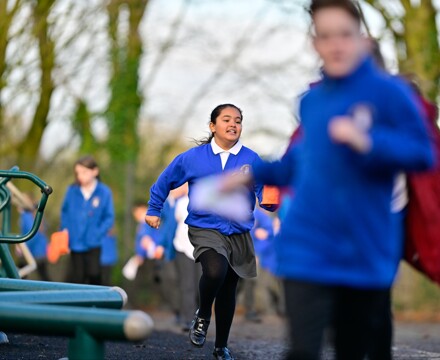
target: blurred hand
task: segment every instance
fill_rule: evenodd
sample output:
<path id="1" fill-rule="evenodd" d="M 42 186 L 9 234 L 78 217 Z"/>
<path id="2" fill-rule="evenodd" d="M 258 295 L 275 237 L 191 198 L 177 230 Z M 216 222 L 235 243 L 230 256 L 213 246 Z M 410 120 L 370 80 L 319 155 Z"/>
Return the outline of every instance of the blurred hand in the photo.
<path id="1" fill-rule="evenodd" d="M 257 228 L 254 233 L 256 238 L 259 240 L 266 240 L 268 238 L 269 234 L 270 233 L 266 230 L 262 228 Z"/>
<path id="2" fill-rule="evenodd" d="M 371 148 L 371 140 L 368 134 L 357 127 L 356 126 L 350 117 L 344 116 L 335 117 L 330 121 L 328 130 L 330 137 L 334 142 L 342 144 L 346 144 L 354 150 L 360 153 L 368 153 Z"/>
<path id="3" fill-rule="evenodd" d="M 149 226 L 153 228 L 158 229 L 160 225 L 160 217 L 156 216 L 152 216 L 146 215 L 145 217 L 145 221 Z"/>
<path id="4" fill-rule="evenodd" d="M 244 186 L 249 187 L 252 183 L 253 179 L 250 173 L 235 172 L 233 173 L 227 173 L 222 176 L 220 186 L 220 191 L 225 192 L 231 192 L 235 190 L 239 187 Z"/>
<path id="5" fill-rule="evenodd" d="M 142 237 L 140 245 L 145 251 L 149 252 L 151 248 L 155 246 L 153 239 L 149 236 L 146 235 Z"/>
<path id="6" fill-rule="evenodd" d="M 162 246 L 157 246 L 154 254 L 154 259 L 157 259 L 158 260 L 163 258 L 164 252 L 164 247 Z"/>
<path id="7" fill-rule="evenodd" d="M 136 261 L 138 265 L 139 266 L 143 264 L 144 260 L 141 256 L 137 255 L 136 256 Z"/>

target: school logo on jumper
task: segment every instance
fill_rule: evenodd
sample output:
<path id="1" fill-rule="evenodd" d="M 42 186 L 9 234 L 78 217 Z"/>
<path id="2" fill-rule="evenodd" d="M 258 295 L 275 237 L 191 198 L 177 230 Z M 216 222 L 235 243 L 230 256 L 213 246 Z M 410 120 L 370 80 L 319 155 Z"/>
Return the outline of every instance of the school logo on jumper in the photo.
<path id="1" fill-rule="evenodd" d="M 358 104 L 353 108 L 351 112 L 353 121 L 357 128 L 365 132 L 370 130 L 373 124 L 373 112 L 371 107 L 366 104 Z"/>
<path id="2" fill-rule="evenodd" d="M 246 164 L 240 167 L 240 172 L 244 174 L 249 174 L 250 172 L 250 165 L 248 164 Z"/>
<path id="3" fill-rule="evenodd" d="M 92 201 L 92 205 L 95 209 L 96 208 L 99 206 L 100 202 L 99 196 L 98 198 L 97 196 L 93 198 Z"/>

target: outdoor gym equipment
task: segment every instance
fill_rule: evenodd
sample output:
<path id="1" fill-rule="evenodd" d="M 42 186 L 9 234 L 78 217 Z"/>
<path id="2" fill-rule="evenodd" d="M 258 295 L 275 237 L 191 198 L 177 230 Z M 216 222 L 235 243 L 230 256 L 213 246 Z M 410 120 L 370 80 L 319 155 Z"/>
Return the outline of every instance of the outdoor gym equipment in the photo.
<path id="1" fill-rule="evenodd" d="M 2 227 L 0 233 L 0 258 L 3 271 L 0 272 L 0 329 L 43 335 L 69 336 L 68 356 L 69 360 L 89 358 L 100 360 L 105 358 L 104 340 L 120 340 L 139 341 L 145 339 L 153 331 L 153 321 L 149 315 L 141 311 L 121 311 L 127 300 L 126 292 L 118 287 L 113 287 L 25 280 L 21 280 L 13 259 L 9 250 L 9 245 L 22 243 L 32 238 L 37 232 L 41 224 L 45 207 L 52 188 L 32 173 L 20 171 L 15 167 L 8 171 L 0 170 L 0 212 L 2 216 Z M 15 178 L 30 180 L 40 188 L 42 195 L 37 207 L 33 225 L 29 233 L 17 235 L 10 232 L 11 214 L 11 195 L 6 183 Z M 3 339 L 8 337 L 0 332 Z"/>

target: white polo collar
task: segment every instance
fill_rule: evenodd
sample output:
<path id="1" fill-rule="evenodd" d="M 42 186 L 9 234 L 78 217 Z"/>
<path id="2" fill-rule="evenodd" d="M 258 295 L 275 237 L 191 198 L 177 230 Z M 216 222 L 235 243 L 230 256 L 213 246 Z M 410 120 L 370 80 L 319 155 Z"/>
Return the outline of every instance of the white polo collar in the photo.
<path id="1" fill-rule="evenodd" d="M 210 143 L 214 154 L 226 153 L 230 153 L 234 155 L 237 155 L 243 146 L 239 139 L 237 142 L 231 149 L 227 150 L 222 149 L 215 141 L 215 138 L 213 138 Z"/>

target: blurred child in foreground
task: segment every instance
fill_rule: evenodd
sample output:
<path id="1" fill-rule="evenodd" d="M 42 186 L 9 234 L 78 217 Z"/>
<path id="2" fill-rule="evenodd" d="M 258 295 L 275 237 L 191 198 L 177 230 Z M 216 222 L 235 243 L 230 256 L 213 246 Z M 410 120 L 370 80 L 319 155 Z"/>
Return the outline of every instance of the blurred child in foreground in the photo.
<path id="1" fill-rule="evenodd" d="M 354 2 L 347 0 L 313 0 L 309 9 L 313 24 L 313 44 L 323 63 L 323 80 L 311 89 L 301 100 L 300 111 L 302 137 L 279 162 L 262 162 L 253 166 L 253 176 L 231 177 L 225 180 L 225 189 L 252 180 L 272 185 L 295 187 L 295 193 L 275 245 L 277 256 L 277 274 L 283 278 L 286 298 L 286 312 L 289 320 L 291 349 L 287 359 L 319 359 L 324 331 L 330 324 L 335 328 L 336 359 L 362 360 L 368 355 L 371 360 L 388 360 L 392 358 L 390 343 L 383 347 L 378 329 L 382 326 L 382 316 L 389 307 L 390 291 L 401 256 L 403 242 L 393 235 L 394 227 L 390 206 L 395 176 L 402 171 L 420 171 L 432 166 L 433 156 L 430 142 L 413 94 L 404 82 L 383 72 L 368 55 L 367 41 L 361 34 L 361 16 Z"/>

